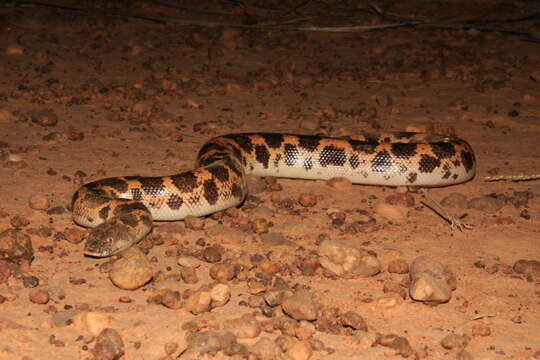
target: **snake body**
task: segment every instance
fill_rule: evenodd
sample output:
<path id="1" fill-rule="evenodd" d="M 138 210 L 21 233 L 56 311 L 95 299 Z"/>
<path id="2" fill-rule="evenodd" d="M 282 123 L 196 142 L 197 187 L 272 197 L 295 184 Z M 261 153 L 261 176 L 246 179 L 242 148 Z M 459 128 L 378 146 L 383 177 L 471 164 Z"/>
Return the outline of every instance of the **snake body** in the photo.
<path id="1" fill-rule="evenodd" d="M 336 138 L 312 135 L 300 135 L 269 133 L 250 133 L 223 135 L 208 141 L 199 151 L 195 169 L 169 176 L 151 177 L 132 176 L 108 178 L 85 184 L 74 193 L 72 203 L 73 219 L 77 223 L 90 229 L 86 237 L 85 254 L 98 257 L 110 256 L 131 246 L 141 239 L 151 230 L 153 220 L 180 220 L 189 215 L 203 216 L 240 204 L 248 194 L 246 175 L 253 175 L 306 179 L 327 179 L 341 177 L 349 179 L 352 183 L 388 186 L 420 186 L 424 187 L 445 186 L 464 182 L 474 177 L 476 164 L 473 151 L 468 143 L 454 136 L 401 132 L 343 138 Z"/>

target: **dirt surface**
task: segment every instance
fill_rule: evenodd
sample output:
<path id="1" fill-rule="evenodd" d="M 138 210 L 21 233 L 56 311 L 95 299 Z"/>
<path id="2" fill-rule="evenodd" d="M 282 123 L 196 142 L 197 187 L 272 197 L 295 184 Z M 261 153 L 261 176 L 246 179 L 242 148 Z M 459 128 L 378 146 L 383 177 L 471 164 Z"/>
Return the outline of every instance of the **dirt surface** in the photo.
<path id="1" fill-rule="evenodd" d="M 2 236 L 32 241 L 15 256 L 0 248 L 5 259 L 0 264 L 0 359 L 170 359 L 174 358 L 327 359 L 389 359 L 405 357 L 421 359 L 540 359 L 540 292 L 538 263 L 514 266 L 520 260 L 540 260 L 540 182 L 485 182 L 486 175 L 540 174 L 540 85 L 540 44 L 515 35 L 474 30 L 397 28 L 365 33 L 334 33 L 185 25 L 171 21 L 160 23 L 110 14 L 116 11 L 204 22 L 242 22 L 245 11 L 257 19 L 289 9 L 271 2 L 239 8 L 228 2 L 213 6 L 200 2 L 190 6 L 237 14 L 231 17 L 139 3 L 118 7 L 79 11 L 45 7 L 17 7 L 13 2 L 0 6 L 1 27 L 0 132 L 0 231 L 20 229 Z M 71 195 L 83 183 L 109 176 L 131 175 L 160 176 L 192 168 L 199 147 L 209 138 L 223 133 L 262 131 L 342 136 L 384 130 L 410 130 L 456 134 L 471 143 L 477 159 L 477 176 L 465 184 L 429 190 L 429 195 L 473 227 L 465 232 L 455 231 L 442 218 L 421 203 L 423 195 L 392 188 L 289 179 L 251 180 L 252 195 L 239 209 L 190 222 L 156 223 L 152 233 L 139 244 L 154 279 L 132 291 L 115 286 L 108 275 L 119 257 L 100 259 L 83 256 L 84 230 L 73 223 L 70 212 Z M 465 19 L 480 15 L 504 18 L 538 12 L 535 3 L 482 1 L 473 6 L 457 2 L 421 2 L 380 3 L 394 14 Z M 408 264 L 421 255 L 447 266 L 454 275 L 455 288 L 449 301 L 431 305 L 410 298 Z M 330 238 L 363 249 L 380 261 L 381 271 L 377 275 L 347 279 L 320 266 L 319 245 Z M 377 25 L 383 23 L 375 13 L 345 10 L 353 2 L 310 2 L 293 12 L 298 19 L 307 15 L 322 27 L 348 24 Z M 196 315 L 185 305 L 201 286 L 214 286 L 216 282 L 227 284 L 231 299 Z M 229 329 L 234 335 L 228 345 L 189 354 L 187 335 Z M 315 316 L 284 314 L 285 304 L 272 304 L 264 297 L 278 283 L 301 305 L 315 311 Z M 539 24 L 535 19 L 513 25 L 530 30 Z M 358 315 L 367 323 L 367 330 L 358 324 Z"/>

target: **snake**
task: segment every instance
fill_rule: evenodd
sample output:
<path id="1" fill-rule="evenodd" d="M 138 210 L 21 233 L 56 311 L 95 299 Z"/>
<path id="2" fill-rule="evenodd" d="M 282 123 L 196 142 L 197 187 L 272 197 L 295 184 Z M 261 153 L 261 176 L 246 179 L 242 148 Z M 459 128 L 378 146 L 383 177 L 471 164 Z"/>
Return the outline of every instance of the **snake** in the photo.
<path id="1" fill-rule="evenodd" d="M 438 187 L 462 183 L 474 178 L 476 165 L 475 155 L 470 145 L 464 140 L 454 135 L 405 132 L 390 132 L 343 137 L 330 137 L 318 135 L 300 135 L 280 133 L 241 133 L 218 136 L 208 141 L 200 148 L 194 169 L 167 176 L 148 177 L 138 176 L 122 176 L 102 179 L 82 185 L 73 195 L 71 207 L 73 219 L 76 223 L 89 229 L 85 235 L 84 255 L 95 257 L 107 257 L 118 253 L 136 244 L 150 232 L 154 221 L 170 221 L 181 220 L 188 216 L 203 216 L 241 205 L 248 193 L 247 176 L 324 180 L 335 178 L 344 178 L 355 184 L 388 186 Z"/>

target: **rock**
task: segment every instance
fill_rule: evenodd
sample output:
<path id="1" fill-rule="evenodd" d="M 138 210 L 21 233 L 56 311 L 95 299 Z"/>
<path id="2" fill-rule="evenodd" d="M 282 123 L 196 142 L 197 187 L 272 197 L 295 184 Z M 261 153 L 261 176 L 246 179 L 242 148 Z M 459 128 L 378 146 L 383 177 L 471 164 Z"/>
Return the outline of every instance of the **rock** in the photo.
<path id="1" fill-rule="evenodd" d="M 388 264 L 388 272 L 391 273 L 401 274 L 405 274 L 409 272 L 409 268 L 408 264 L 405 260 L 400 258 L 401 259 L 397 259 L 391 260 Z"/>
<path id="2" fill-rule="evenodd" d="M 339 320 L 342 325 L 345 326 L 349 327 L 355 330 L 358 330 L 366 332 L 368 331 L 368 328 L 366 323 L 364 319 L 357 313 L 353 311 L 348 311 L 340 316 Z"/>
<path id="3" fill-rule="evenodd" d="M 466 347 L 470 340 L 468 336 L 465 335 L 449 334 L 442 339 L 440 343 L 442 347 L 449 350 L 454 349 L 461 349 Z"/>
<path id="4" fill-rule="evenodd" d="M 251 227 L 254 233 L 258 234 L 267 233 L 269 229 L 269 221 L 264 218 L 256 218 L 251 222 Z"/>
<path id="5" fill-rule="evenodd" d="M 67 229 L 63 232 L 65 240 L 73 244 L 77 244 L 81 243 L 84 239 L 85 234 L 86 232 L 84 230 L 77 228 L 72 227 Z"/>
<path id="6" fill-rule="evenodd" d="M 194 257 L 190 256 L 180 256 L 178 259 L 177 264 L 183 267 L 190 268 L 196 268 L 200 267 L 201 263 L 201 261 Z"/>
<path id="7" fill-rule="evenodd" d="M 58 117 L 55 112 L 51 109 L 40 109 L 38 110 L 33 110 L 28 114 L 32 122 L 44 127 L 48 127 L 55 126 L 58 122 Z"/>
<path id="8" fill-rule="evenodd" d="M 27 218 L 23 216 L 15 215 L 10 220 L 10 222 L 11 226 L 17 229 L 23 228 L 24 227 L 30 224 L 30 220 Z"/>
<path id="9" fill-rule="evenodd" d="M 303 207 L 312 207 L 316 205 L 318 200 L 316 195 L 309 193 L 304 193 L 299 196 L 298 201 Z"/>
<path id="10" fill-rule="evenodd" d="M 180 274 L 183 281 L 187 284 L 194 284 L 198 283 L 199 279 L 195 268 L 185 267 L 181 269 Z"/>
<path id="11" fill-rule="evenodd" d="M 222 282 L 230 281 L 231 280 L 235 277 L 236 273 L 235 268 L 233 265 L 229 264 L 215 264 L 210 268 L 209 273 L 210 277 L 215 280 Z"/>
<path id="12" fill-rule="evenodd" d="M 367 277 L 372 276 L 380 272 L 381 265 L 378 259 L 364 250 L 352 246 L 340 241 L 332 240 L 325 240 L 318 247 L 319 261 L 322 267 L 339 277 L 348 278 Z"/>
<path id="13" fill-rule="evenodd" d="M 286 353 L 286 360 L 307 360 L 311 358 L 313 352 L 310 343 L 307 341 L 299 341 L 288 349 Z"/>
<path id="14" fill-rule="evenodd" d="M 103 331 L 108 328 L 112 325 L 112 317 L 108 314 L 103 312 L 91 311 L 78 311 L 72 318 L 73 323 L 76 328 L 82 329 L 89 332 L 95 336 L 99 334 Z"/>
<path id="15" fill-rule="evenodd" d="M 490 213 L 493 213 L 501 209 L 504 205 L 504 201 L 498 197 L 488 196 L 482 196 L 484 197 L 479 197 L 469 200 L 467 207 L 469 208 L 478 210 Z"/>
<path id="16" fill-rule="evenodd" d="M 490 327 L 486 326 L 478 325 L 476 325 L 472 327 L 472 336 L 477 336 L 484 337 L 489 336 L 491 335 L 491 331 Z"/>
<path id="17" fill-rule="evenodd" d="M 455 288 L 456 281 L 455 277 L 451 271 L 440 263 L 424 256 L 420 256 L 411 263 L 410 270 L 410 274 L 411 285 L 409 289 L 409 293 L 412 299 L 436 304 L 447 302 L 451 298 L 452 292 Z"/>
<path id="18" fill-rule="evenodd" d="M 288 239 L 280 232 L 268 232 L 260 235 L 261 240 L 265 246 L 288 246 L 292 247 L 297 245 L 292 241 Z"/>
<path id="19" fill-rule="evenodd" d="M 9 229 L 0 233 L 0 259 L 13 263 L 21 265 L 26 264 L 30 264 L 34 258 L 31 238 L 27 235 L 16 229 Z"/>
<path id="20" fill-rule="evenodd" d="M 296 320 L 314 320 L 317 318 L 318 312 L 314 301 L 311 293 L 305 290 L 299 290 L 293 295 L 287 298 L 283 301 L 282 305 L 284 312 Z"/>
<path id="21" fill-rule="evenodd" d="M 181 295 L 179 291 L 167 290 L 162 295 L 161 300 L 161 304 L 170 309 L 177 309 L 181 308 L 182 304 L 182 299 Z"/>
<path id="22" fill-rule="evenodd" d="M 467 200 L 466 196 L 460 193 L 452 193 L 442 199 L 441 204 L 444 208 L 450 208 L 465 209 L 467 206 Z"/>
<path id="23" fill-rule="evenodd" d="M 245 352 L 245 348 L 237 342 L 234 334 L 228 331 L 220 330 L 210 330 L 208 331 L 202 331 L 190 333 L 186 338 L 187 348 L 181 359 L 198 359 L 203 358 L 204 355 L 208 353 L 215 353 L 222 350 L 224 354 L 228 356 Z"/>
<path id="24" fill-rule="evenodd" d="M 203 218 L 189 215 L 184 218 L 184 224 L 186 228 L 186 229 L 195 230 L 200 230 L 204 229 L 205 225 L 205 219 Z"/>
<path id="25" fill-rule="evenodd" d="M 38 210 L 44 210 L 48 209 L 49 205 L 50 205 L 49 200 L 46 195 L 39 194 L 37 194 L 32 196 L 29 200 L 29 206 L 31 209 Z"/>
<path id="26" fill-rule="evenodd" d="M 333 188 L 340 189 L 347 189 L 351 187 L 352 187 L 352 183 L 349 179 L 340 177 L 336 177 L 338 178 L 332 178 L 326 181 L 326 185 Z"/>
<path id="27" fill-rule="evenodd" d="M 205 228 L 205 235 L 212 240 L 213 243 L 224 245 L 240 245 L 246 243 L 250 239 L 249 235 L 241 230 L 220 224 L 215 225 L 210 227 Z"/>
<path id="28" fill-rule="evenodd" d="M 43 289 L 39 289 L 31 292 L 30 292 L 29 296 L 29 300 L 34 303 L 39 304 L 47 304 L 49 301 L 50 297 L 48 291 Z"/>
<path id="29" fill-rule="evenodd" d="M 315 334 L 316 330 L 315 325 L 311 322 L 303 320 L 300 320 L 298 326 L 294 328 L 294 336 L 300 340 L 307 340 L 309 339 Z"/>
<path id="30" fill-rule="evenodd" d="M 123 356 L 125 352 L 124 345 L 123 341 L 120 335 L 115 329 L 107 328 L 102 331 L 97 337 L 95 346 L 92 351 L 95 360 L 115 360 L 119 359 Z"/>
<path id="31" fill-rule="evenodd" d="M 404 220 L 407 216 L 409 210 L 407 207 L 399 205 L 393 205 L 385 203 L 378 203 L 374 208 L 374 212 L 380 216 L 384 217 L 390 220 L 399 221 Z"/>
<path id="32" fill-rule="evenodd" d="M 399 295 L 402 299 L 406 299 L 407 297 L 407 292 L 403 286 L 401 284 L 393 282 L 385 282 L 383 286 L 383 292 L 386 293 L 394 293 Z"/>
<path id="33" fill-rule="evenodd" d="M 212 246 L 205 248 L 203 252 L 203 259 L 209 263 L 215 263 L 220 262 L 222 258 L 221 249 L 215 246 Z"/>
<path id="34" fill-rule="evenodd" d="M 396 350 L 396 355 L 400 355 L 405 358 L 411 356 L 414 352 L 407 339 L 393 334 L 387 335 L 382 335 L 376 340 L 376 344 L 379 344 L 383 346 L 391 348 Z"/>
<path id="35" fill-rule="evenodd" d="M 275 342 L 270 339 L 266 337 L 263 337 L 254 344 L 249 348 L 249 353 L 255 355 L 258 360 L 274 360 L 278 358 L 280 353 L 279 349 L 275 343 Z"/>
<path id="36" fill-rule="evenodd" d="M 250 339 L 255 338 L 259 336 L 261 332 L 261 327 L 258 321 L 254 319 L 242 318 L 238 318 L 236 319 L 232 319 L 225 321 L 223 328 L 225 330 L 232 332 L 237 339 Z"/>
<path id="37" fill-rule="evenodd" d="M 114 263 L 109 273 L 109 276 L 114 285 L 122 289 L 129 290 L 134 290 L 148 283 L 153 277 L 153 271 L 150 262 L 140 250 L 132 247 L 122 253 L 123 257 L 115 262 Z"/>
<path id="38" fill-rule="evenodd" d="M 212 286 L 203 286 L 193 293 L 187 300 L 185 306 L 186 309 L 196 315 L 202 313 L 207 312 L 214 308 L 223 306 L 230 300 L 230 287 L 224 284 L 216 284 Z"/>
<path id="39" fill-rule="evenodd" d="M 534 260 L 527 260 L 521 259 L 516 262 L 513 267 L 514 271 L 517 273 L 528 275 L 530 274 L 537 277 L 540 277 L 540 261 Z"/>
<path id="40" fill-rule="evenodd" d="M 388 293 L 378 297 L 375 299 L 375 303 L 379 308 L 384 309 L 390 309 L 399 307 L 403 302 L 403 299 L 399 294 L 395 293 Z"/>

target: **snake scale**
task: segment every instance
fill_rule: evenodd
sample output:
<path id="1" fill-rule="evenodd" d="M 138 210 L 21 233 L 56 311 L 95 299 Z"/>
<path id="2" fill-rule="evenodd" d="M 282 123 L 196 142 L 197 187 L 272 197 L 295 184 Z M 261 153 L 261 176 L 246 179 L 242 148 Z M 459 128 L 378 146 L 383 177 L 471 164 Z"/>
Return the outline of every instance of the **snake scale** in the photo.
<path id="1" fill-rule="evenodd" d="M 476 164 L 473 150 L 467 142 L 455 136 L 404 132 L 397 132 L 343 138 L 273 133 L 249 133 L 224 135 L 211 139 L 199 151 L 195 169 L 169 176 L 151 177 L 129 176 L 103 179 L 83 185 L 73 194 L 72 205 L 73 219 L 78 224 L 91 228 L 86 235 L 85 254 L 97 257 L 110 256 L 130 247 L 151 231 L 153 220 L 180 220 L 189 215 L 203 216 L 240 204 L 248 194 L 246 175 L 267 176 L 306 179 L 327 179 L 341 177 L 349 179 L 352 183 L 387 186 L 412 186 L 429 187 L 453 185 L 467 181 L 474 176 Z"/>

